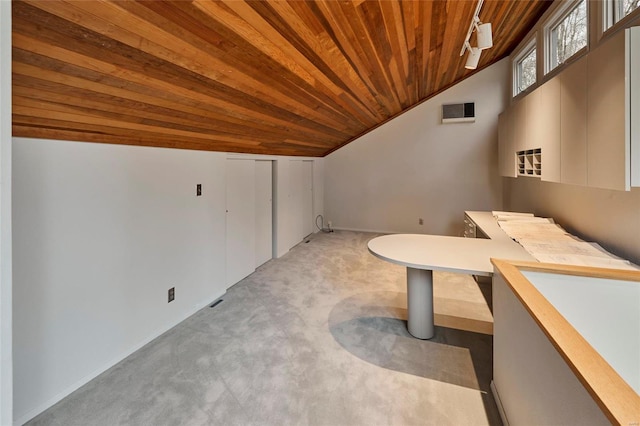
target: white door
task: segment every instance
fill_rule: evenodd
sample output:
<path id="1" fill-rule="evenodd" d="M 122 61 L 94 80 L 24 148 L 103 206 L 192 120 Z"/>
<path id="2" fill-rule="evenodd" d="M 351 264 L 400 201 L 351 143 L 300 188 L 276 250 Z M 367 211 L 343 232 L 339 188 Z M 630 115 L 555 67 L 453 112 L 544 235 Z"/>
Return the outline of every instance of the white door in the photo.
<path id="1" fill-rule="evenodd" d="M 255 162 L 255 223 L 256 229 L 255 266 L 256 268 L 272 258 L 273 248 L 272 243 L 273 235 L 272 184 L 272 161 L 264 161 L 260 160 Z"/>
<path id="2" fill-rule="evenodd" d="M 290 246 L 293 246 L 299 243 L 305 237 L 302 220 L 303 214 L 302 208 L 303 202 L 303 175 L 302 160 L 290 160 L 289 169 L 289 201 L 290 234 L 292 238 Z"/>
<path id="3" fill-rule="evenodd" d="M 235 160 L 227 159 L 226 164 L 226 176 L 227 180 L 226 191 L 226 286 L 231 286 L 255 271 L 255 248 L 256 244 L 255 231 L 255 160 Z"/>
<path id="4" fill-rule="evenodd" d="M 313 161 L 302 161 L 302 168 L 303 177 L 302 182 L 302 208 L 301 206 L 302 214 L 303 238 L 313 233 L 314 232 L 313 209 Z"/>

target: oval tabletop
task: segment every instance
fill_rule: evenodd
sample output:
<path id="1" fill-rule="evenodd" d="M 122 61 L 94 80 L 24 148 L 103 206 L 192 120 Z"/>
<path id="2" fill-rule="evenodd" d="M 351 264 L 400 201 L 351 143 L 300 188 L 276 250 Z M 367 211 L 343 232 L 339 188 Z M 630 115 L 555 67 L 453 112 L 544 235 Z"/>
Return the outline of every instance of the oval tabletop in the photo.
<path id="1" fill-rule="evenodd" d="M 499 241 L 486 239 L 417 234 L 394 234 L 374 238 L 368 242 L 368 249 L 375 256 L 386 261 L 417 269 L 436 270 L 487 276 L 491 276 L 493 272 L 493 266 L 490 261 L 491 258 L 510 260 L 520 260 L 535 261 L 518 243 L 511 241 Z"/>

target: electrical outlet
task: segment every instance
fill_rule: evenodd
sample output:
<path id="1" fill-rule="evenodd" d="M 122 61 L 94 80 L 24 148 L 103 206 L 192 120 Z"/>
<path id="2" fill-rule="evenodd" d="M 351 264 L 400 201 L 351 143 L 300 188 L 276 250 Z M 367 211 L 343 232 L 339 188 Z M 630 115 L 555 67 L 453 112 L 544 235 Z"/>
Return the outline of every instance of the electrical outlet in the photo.
<path id="1" fill-rule="evenodd" d="M 420 218 L 418 220 L 419 225 L 423 225 L 423 220 L 424 219 Z"/>
<path id="2" fill-rule="evenodd" d="M 168 290 L 168 300 L 169 304 L 171 302 L 175 299 L 175 287 L 173 287 Z"/>
<path id="3" fill-rule="evenodd" d="M 197 184 L 196 190 L 196 194 L 197 196 L 201 196 L 202 194 L 202 186 L 201 184 Z"/>

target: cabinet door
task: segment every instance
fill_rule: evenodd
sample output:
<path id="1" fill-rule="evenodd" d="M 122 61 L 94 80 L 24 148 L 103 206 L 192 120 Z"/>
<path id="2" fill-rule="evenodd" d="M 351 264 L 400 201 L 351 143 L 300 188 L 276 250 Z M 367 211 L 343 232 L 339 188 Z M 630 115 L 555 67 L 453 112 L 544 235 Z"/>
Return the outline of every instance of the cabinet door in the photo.
<path id="1" fill-rule="evenodd" d="M 235 160 L 227 159 L 226 164 L 227 187 L 226 192 L 226 280 L 228 287 L 234 284 L 255 271 L 255 160 Z"/>
<path id="2" fill-rule="evenodd" d="M 542 168 L 541 179 L 545 181 L 560 182 L 560 105 L 560 78 L 554 77 L 536 89 L 532 98 L 532 104 L 528 106 L 528 115 L 527 120 L 531 120 L 530 124 L 528 137 L 529 149 L 541 148 L 542 152 L 541 159 L 541 166 Z"/>
<path id="3" fill-rule="evenodd" d="M 272 161 L 262 160 L 255 161 L 255 221 L 256 233 L 255 266 L 258 267 L 273 258 L 273 224 L 272 183 Z"/>
<path id="4" fill-rule="evenodd" d="M 519 151 L 527 149 L 527 125 L 526 127 L 527 119 L 527 105 L 528 99 L 531 94 L 514 103 L 511 108 L 512 120 L 512 142 L 514 147 L 514 151 Z"/>
<path id="5" fill-rule="evenodd" d="M 303 176 L 302 184 L 303 188 L 302 199 L 302 212 L 303 238 L 313 233 L 314 229 L 313 210 L 313 161 L 306 160 L 302 162 Z"/>
<path id="6" fill-rule="evenodd" d="M 624 32 L 620 32 L 588 54 L 587 73 L 587 178 L 588 186 L 602 188 L 622 190 L 628 189 L 627 178 L 629 172 L 627 162 L 627 154 L 625 134 L 626 111 L 625 104 L 625 41 Z"/>
<path id="7" fill-rule="evenodd" d="M 631 167 L 631 186 L 640 187 L 640 27 L 633 27 L 626 30 L 627 44 L 627 78 L 630 113 L 629 119 L 630 123 L 630 133 Z"/>
<path id="8" fill-rule="evenodd" d="M 304 176 L 303 169 L 303 162 L 300 160 L 290 160 L 289 163 L 289 220 L 291 232 L 290 234 L 291 238 L 290 245 L 292 247 L 300 242 L 305 237 L 304 233 L 303 214 L 303 195 L 304 189 L 303 180 Z"/>
<path id="9" fill-rule="evenodd" d="M 562 183 L 578 185 L 587 185 L 587 58 L 583 57 L 563 71 L 560 75 L 561 88 L 560 99 L 561 134 L 561 151 L 560 155 L 561 163 L 560 169 Z"/>
<path id="10" fill-rule="evenodd" d="M 509 108 L 499 115 L 498 128 L 498 147 L 499 169 L 500 175 L 506 177 L 516 177 L 516 169 L 515 150 L 513 134 L 513 109 Z"/>

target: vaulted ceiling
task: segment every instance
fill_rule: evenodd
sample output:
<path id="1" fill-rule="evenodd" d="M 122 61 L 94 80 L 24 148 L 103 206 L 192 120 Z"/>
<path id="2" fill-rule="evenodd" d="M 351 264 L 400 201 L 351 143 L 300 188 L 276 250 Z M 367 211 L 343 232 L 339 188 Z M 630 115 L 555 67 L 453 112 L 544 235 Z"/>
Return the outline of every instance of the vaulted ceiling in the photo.
<path id="1" fill-rule="evenodd" d="M 124 1 L 30 0 L 13 2 L 13 136 L 221 151 L 287 155 L 323 156 L 413 106 L 454 85 L 472 73 L 464 68 L 466 56 L 459 56 L 477 1 L 450 0 L 290 1 L 199 0 L 161 1 Z M 478 70 L 506 57 L 551 3 L 543 0 L 520 1 L 486 0 L 480 14 L 481 21 L 493 23 L 494 47 L 484 52 Z"/>

